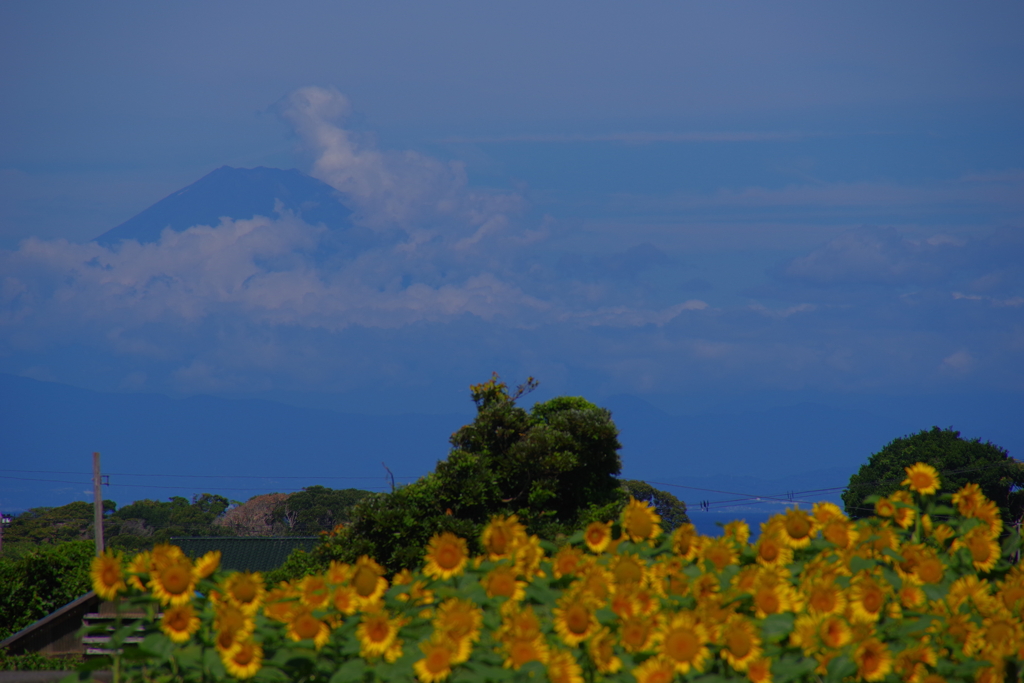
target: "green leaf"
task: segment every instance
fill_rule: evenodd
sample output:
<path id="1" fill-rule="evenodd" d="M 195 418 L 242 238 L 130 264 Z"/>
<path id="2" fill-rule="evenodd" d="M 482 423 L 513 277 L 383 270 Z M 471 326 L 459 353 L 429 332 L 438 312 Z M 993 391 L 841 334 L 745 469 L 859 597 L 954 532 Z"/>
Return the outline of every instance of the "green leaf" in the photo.
<path id="1" fill-rule="evenodd" d="M 853 676 L 857 670 L 857 664 L 847 655 L 840 655 L 830 660 L 827 669 L 827 680 L 834 681 L 841 681 L 848 677 Z"/>
<path id="2" fill-rule="evenodd" d="M 930 601 L 935 601 L 942 600 L 945 596 L 947 592 L 946 588 L 942 585 L 930 584 L 924 584 L 921 588 Z"/>
<path id="3" fill-rule="evenodd" d="M 227 677 L 227 673 L 225 669 L 222 661 L 216 650 L 212 649 L 207 649 L 203 655 L 203 666 L 205 671 L 209 673 L 210 677 L 216 680 L 222 680 Z"/>
<path id="4" fill-rule="evenodd" d="M 145 652 L 157 657 L 162 661 L 169 660 L 177 646 L 167 637 L 161 633 L 152 633 L 145 637 L 140 645 L 140 649 Z"/>
<path id="5" fill-rule="evenodd" d="M 258 683 L 286 683 L 290 678 L 285 673 L 275 666 L 268 666 L 264 665 L 255 675 L 254 680 Z"/>
<path id="6" fill-rule="evenodd" d="M 888 567 L 883 567 L 882 572 L 883 576 L 893 587 L 897 591 L 902 588 L 902 580 L 895 571 Z"/>
<path id="7" fill-rule="evenodd" d="M 878 563 L 874 560 L 857 556 L 854 556 L 850 561 L 850 569 L 853 573 L 873 569 Z"/>
<path id="8" fill-rule="evenodd" d="M 817 666 L 816 660 L 790 655 L 786 655 L 773 662 L 772 667 L 773 676 L 775 683 L 786 683 L 789 681 L 798 680 L 811 673 Z"/>
<path id="9" fill-rule="evenodd" d="M 762 621 L 762 633 L 766 641 L 774 642 L 782 639 L 787 636 L 792 632 L 794 625 L 794 618 L 793 614 L 787 613 L 783 613 L 766 616 Z"/>

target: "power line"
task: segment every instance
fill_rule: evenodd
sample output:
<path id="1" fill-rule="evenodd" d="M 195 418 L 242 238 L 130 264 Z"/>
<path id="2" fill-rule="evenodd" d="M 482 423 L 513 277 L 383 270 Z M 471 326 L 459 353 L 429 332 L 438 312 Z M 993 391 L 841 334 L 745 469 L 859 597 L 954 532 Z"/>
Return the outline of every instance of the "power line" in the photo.
<path id="1" fill-rule="evenodd" d="M 242 479 L 330 479 L 374 480 L 383 478 L 366 476 L 362 477 L 346 476 L 303 476 L 285 475 L 281 476 L 267 475 L 203 475 L 181 474 L 151 474 L 116 472 L 106 472 L 106 476 L 156 477 L 163 478 L 198 478 L 202 479 L 217 478 Z M 1 472 L 60 474 L 70 474 L 91 475 L 91 472 L 43 470 L 43 471 L 34 470 L 0 469 Z M 398 476 L 397 479 L 416 479 L 419 477 L 407 476 Z"/>

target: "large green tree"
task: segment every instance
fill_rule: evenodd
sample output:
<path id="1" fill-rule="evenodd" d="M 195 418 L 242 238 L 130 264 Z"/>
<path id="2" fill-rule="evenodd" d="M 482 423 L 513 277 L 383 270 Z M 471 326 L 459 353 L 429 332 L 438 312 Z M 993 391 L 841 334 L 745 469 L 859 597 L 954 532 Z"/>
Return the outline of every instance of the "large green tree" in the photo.
<path id="1" fill-rule="evenodd" d="M 917 462 L 924 462 L 935 468 L 940 475 L 942 492 L 952 493 L 971 481 L 977 483 L 985 494 L 998 505 L 1005 522 L 1009 524 L 1016 522 L 1024 511 L 1024 498 L 1016 489 L 1024 484 L 1024 466 L 1011 458 L 1005 449 L 986 441 L 962 439 L 958 430 L 934 428 L 895 439 L 874 455 L 851 477 L 843 498 L 847 514 L 854 519 L 874 514 L 874 508 L 863 501 L 871 495 L 889 495 L 899 488 L 906 477 L 905 468 Z"/>
<path id="2" fill-rule="evenodd" d="M 535 404 L 529 412 L 515 404 L 518 399 L 537 385 L 532 379 L 512 392 L 497 377 L 470 388 L 477 410 L 476 419 L 453 434 L 448 459 L 438 462 L 436 469 L 416 482 L 390 493 L 370 495 L 352 510 L 352 523 L 340 533 L 330 537 L 315 551 L 323 562 L 332 559 L 351 561 L 366 553 L 392 571 L 419 565 L 428 538 L 441 531 L 453 531 L 469 541 L 475 553 L 480 530 L 494 514 L 517 514 L 531 532 L 549 540 L 570 533 L 593 519 L 613 517 L 626 497 L 617 478 L 621 468 L 617 430 L 608 411 L 578 397 L 561 397 Z"/>
<path id="3" fill-rule="evenodd" d="M 280 521 L 290 534 L 303 535 L 314 535 L 322 531 L 331 531 L 336 525 L 350 522 L 353 507 L 372 492 L 358 489 L 333 489 L 318 485 L 314 485 L 292 494 L 278 504 L 273 513 L 275 520 Z"/>

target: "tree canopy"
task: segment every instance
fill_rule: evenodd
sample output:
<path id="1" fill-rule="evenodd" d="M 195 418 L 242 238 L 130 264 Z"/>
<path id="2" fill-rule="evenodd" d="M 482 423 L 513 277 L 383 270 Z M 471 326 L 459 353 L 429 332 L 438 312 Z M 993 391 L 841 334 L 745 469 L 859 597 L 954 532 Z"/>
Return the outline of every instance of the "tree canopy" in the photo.
<path id="1" fill-rule="evenodd" d="M 322 560 L 333 559 L 352 561 L 366 553 L 392 571 L 419 565 L 426 542 L 436 533 L 449 530 L 475 543 L 484 524 L 494 515 L 517 515 L 531 532 L 549 540 L 571 532 L 593 519 L 614 517 L 626 498 L 617 476 L 620 470 L 618 433 L 609 412 L 579 397 L 560 397 L 536 404 L 529 412 L 515 404 L 518 399 L 537 385 L 532 378 L 512 392 L 496 377 L 470 388 L 477 410 L 476 419 L 453 434 L 448 458 L 438 463 L 434 471 L 414 483 L 389 493 L 369 496 L 352 510 L 352 523 L 316 549 Z"/>
<path id="2" fill-rule="evenodd" d="M 917 462 L 924 462 L 935 468 L 940 475 L 942 492 L 953 493 L 969 482 L 978 483 L 985 495 L 999 506 L 1003 519 L 1012 524 L 1024 513 L 1024 499 L 1016 489 L 1024 484 L 1024 466 L 1011 458 L 1006 450 L 987 441 L 961 439 L 959 430 L 934 428 L 895 439 L 874 455 L 851 477 L 843 498 L 847 514 L 853 519 L 873 515 L 874 509 L 863 501 L 872 494 L 887 496 L 897 490 L 906 477 L 905 468 Z"/>
<path id="3" fill-rule="evenodd" d="M 672 531 L 680 525 L 690 521 L 686 512 L 687 508 L 684 502 L 679 500 L 671 493 L 657 489 L 645 482 L 638 480 L 623 480 L 622 485 L 626 493 L 639 501 L 650 503 L 655 509 L 662 521 L 662 528 L 666 531 Z"/>

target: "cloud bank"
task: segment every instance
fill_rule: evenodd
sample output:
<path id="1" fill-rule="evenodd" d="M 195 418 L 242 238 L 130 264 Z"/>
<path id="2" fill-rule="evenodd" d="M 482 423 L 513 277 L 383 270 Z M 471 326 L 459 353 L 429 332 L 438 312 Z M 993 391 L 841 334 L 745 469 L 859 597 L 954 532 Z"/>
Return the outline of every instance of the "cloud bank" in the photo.
<path id="1" fill-rule="evenodd" d="M 715 303 L 719 285 L 694 276 L 685 256 L 622 237 L 617 250 L 587 255 L 555 246 L 568 228 L 551 219 L 530 223 L 522 196 L 472 189 L 462 166 L 411 152 L 382 151 L 343 126 L 350 106 L 338 91 L 305 87 L 283 100 L 280 112 L 314 156 L 312 174 L 339 190 L 356 212 L 358 224 L 376 236 L 358 249 L 340 248 L 347 236 L 337 228 L 309 225 L 287 211 L 163 234 L 157 243 L 124 242 L 114 247 L 32 238 L 0 256 L 0 370 L 96 386 L 175 392 L 327 391 L 372 393 L 373 388 L 430 387 L 455 378 L 460 386 L 500 369 L 507 376 L 537 375 L 554 385 L 597 393 L 750 390 L 756 389 L 893 390 L 966 387 L 1008 390 L 1024 389 L 1024 241 L 1021 230 L 1008 228 L 970 239 L 938 232 L 913 239 L 889 227 L 851 229 L 798 256 L 785 259 L 738 299 Z"/>

